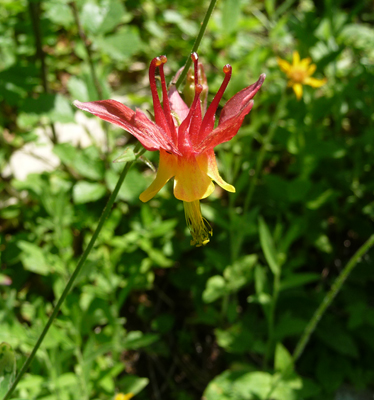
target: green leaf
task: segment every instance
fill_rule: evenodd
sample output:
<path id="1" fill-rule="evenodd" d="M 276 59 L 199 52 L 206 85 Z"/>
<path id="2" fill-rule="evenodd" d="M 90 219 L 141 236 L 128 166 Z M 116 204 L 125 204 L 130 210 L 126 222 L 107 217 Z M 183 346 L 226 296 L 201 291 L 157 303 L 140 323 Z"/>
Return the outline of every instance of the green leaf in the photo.
<path id="1" fill-rule="evenodd" d="M 55 1 L 49 1 L 43 4 L 43 6 L 45 9 L 44 14 L 49 20 L 55 24 L 63 26 L 65 28 L 69 28 L 74 24 L 74 20 L 71 8 L 66 3 L 54 0 Z"/>
<path id="2" fill-rule="evenodd" d="M 100 26 L 97 31 L 99 33 L 106 33 L 111 31 L 116 28 L 119 23 L 124 22 L 122 18 L 126 15 L 126 11 L 122 2 L 118 0 L 108 0 L 103 3 L 104 7 L 102 7 L 104 13 L 104 17 Z M 130 14 L 128 18 L 131 18 Z"/>
<path id="3" fill-rule="evenodd" d="M 202 295 L 203 301 L 206 303 L 210 303 L 225 295 L 228 291 L 226 287 L 226 283 L 224 278 L 220 275 L 216 275 L 209 278 L 207 282 L 206 287 Z"/>
<path id="4" fill-rule="evenodd" d="M 223 273 L 225 280 L 226 278 L 228 288 L 232 291 L 237 291 L 251 280 L 253 275 L 253 268 L 255 267 L 258 258 L 256 254 L 250 254 L 252 255 L 247 255 L 241 258 L 231 265 L 225 268 Z"/>
<path id="5" fill-rule="evenodd" d="M 42 275 L 47 275 L 51 272 L 51 268 L 48 264 L 42 249 L 36 245 L 32 243 L 20 240 L 17 244 L 22 251 L 20 255 L 21 260 L 25 269 L 32 272 Z"/>
<path id="6" fill-rule="evenodd" d="M 43 116 L 48 118 L 52 122 L 61 122 L 63 123 L 74 122 L 74 114 L 72 110 L 71 106 L 69 102 L 66 98 L 59 94 L 48 94 L 42 93 L 36 98 L 27 98 L 22 105 L 20 109 L 21 112 L 33 117 L 38 117 Z"/>
<path id="7" fill-rule="evenodd" d="M 94 180 L 101 180 L 104 176 L 104 166 L 103 162 L 100 158 L 99 152 L 97 148 L 93 146 L 88 147 L 82 150 L 76 148 L 68 143 L 62 143 L 54 146 L 53 151 L 60 159 L 60 161 L 72 168 L 82 176 Z"/>
<path id="8" fill-rule="evenodd" d="M 281 279 L 280 286 L 280 290 L 290 289 L 291 288 L 295 287 L 302 286 L 308 283 L 320 280 L 321 278 L 320 274 L 310 273 L 300 273 L 298 274 L 293 274 L 282 280 Z"/>
<path id="9" fill-rule="evenodd" d="M 0 398 L 3 398 L 11 386 L 15 379 L 16 373 L 16 361 L 14 352 L 11 347 L 8 343 L 2 342 L 0 345 Z"/>
<path id="10" fill-rule="evenodd" d="M 88 1 L 84 3 L 81 13 L 80 19 L 84 29 L 92 33 L 96 33 L 99 29 L 104 20 L 105 14 L 100 6 L 91 1 Z"/>
<path id="11" fill-rule="evenodd" d="M 102 52 L 113 58 L 114 60 L 119 61 L 124 61 L 130 58 L 130 57 L 141 49 L 142 45 L 138 32 L 134 29 L 125 28 L 121 28 L 117 33 L 100 38 L 97 38 L 95 42 Z"/>
<path id="12" fill-rule="evenodd" d="M 259 232 L 261 247 L 269 266 L 271 270 L 274 275 L 280 275 L 280 270 L 281 272 L 280 266 L 277 260 L 277 255 L 274 243 L 267 225 L 262 217 L 259 217 Z"/>
<path id="13" fill-rule="evenodd" d="M 282 372 L 282 376 L 284 377 L 288 375 L 293 371 L 294 365 L 293 360 L 291 355 L 285 347 L 280 343 L 278 343 L 275 352 L 274 369 L 279 372 Z"/>
<path id="14" fill-rule="evenodd" d="M 237 0 L 225 0 L 223 4 L 222 13 L 222 26 L 223 30 L 226 34 L 230 34 L 232 32 L 236 30 L 238 21 L 240 16 L 240 10 L 241 2 Z"/>
<path id="15" fill-rule="evenodd" d="M 130 331 L 124 341 L 122 343 L 123 348 L 130 350 L 130 349 L 135 350 L 144 347 L 146 347 L 158 341 L 159 339 L 159 335 L 155 334 L 144 334 L 140 331 Z"/>
<path id="16" fill-rule="evenodd" d="M 85 181 L 80 181 L 75 184 L 73 191 L 73 199 L 75 204 L 82 204 L 98 200 L 104 196 L 106 192 L 106 186 L 100 183 L 92 183 Z"/>
<path id="17" fill-rule="evenodd" d="M 113 163 L 117 163 L 128 162 L 134 161 L 136 158 L 135 154 L 133 150 L 133 147 L 127 147 L 121 155 L 114 160 L 113 159 Z"/>
<path id="18" fill-rule="evenodd" d="M 122 393 L 132 393 L 136 395 L 142 391 L 148 384 L 150 379 L 146 378 L 142 378 L 137 376 L 131 375 L 125 375 L 118 383 L 119 388 Z"/>
<path id="19" fill-rule="evenodd" d="M 131 169 L 127 175 L 126 179 L 120 189 L 118 196 L 121 200 L 124 200 L 133 203 L 140 201 L 138 198 L 142 191 L 144 191 L 147 186 L 147 181 L 141 173 L 135 169 Z M 119 176 L 112 170 L 108 169 L 105 174 L 105 178 L 108 188 L 113 191 Z"/>
<path id="20" fill-rule="evenodd" d="M 82 102 L 86 102 L 90 101 L 89 91 L 87 87 L 87 85 L 85 81 L 74 76 L 72 76 L 69 80 L 67 85 L 69 91 L 71 95 L 74 100 L 78 100 Z"/>

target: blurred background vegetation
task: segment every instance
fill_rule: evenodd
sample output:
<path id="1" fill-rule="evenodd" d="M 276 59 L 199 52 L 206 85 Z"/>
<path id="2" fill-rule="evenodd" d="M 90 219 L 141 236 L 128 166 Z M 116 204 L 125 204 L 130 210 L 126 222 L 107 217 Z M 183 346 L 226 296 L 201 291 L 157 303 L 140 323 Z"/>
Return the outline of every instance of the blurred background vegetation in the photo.
<path id="1" fill-rule="evenodd" d="M 146 152 L 147 162 L 137 162 L 128 175 L 111 214 L 75 286 L 31 366 L 16 390 L 17 399 L 74 400 L 113 399 L 116 393 L 133 393 L 138 400 L 226 400 L 373 399 L 374 386 L 374 249 L 363 257 L 320 323 L 301 357 L 294 363 L 291 355 L 308 321 L 352 255 L 373 232 L 374 210 L 373 130 L 374 86 L 374 11 L 372 1 L 360 0 L 219 0 L 198 52 L 208 77 L 210 101 L 223 79 L 222 66 L 230 62 L 234 75 L 224 96 L 225 100 L 266 72 L 267 79 L 237 137 L 215 149 L 223 177 L 238 189 L 234 195 L 217 189 L 201 208 L 214 229 L 214 236 L 206 248 L 191 248 L 182 203 L 173 197 L 170 183 L 148 204 L 141 204 L 137 197 L 154 178 L 149 161 L 157 167 L 158 154 Z M 136 141 L 129 134 L 72 108 L 72 100 L 89 101 L 113 97 L 133 108 L 152 110 L 147 68 L 152 58 L 166 53 L 169 81 L 188 57 L 207 8 L 208 1 L 134 0 L 28 0 L 0 0 L 0 342 L 8 342 L 16 352 L 18 370 L 28 355 L 91 236 L 124 164 L 111 162 Z M 277 62 L 277 57 L 291 61 L 294 49 L 317 64 L 316 78 L 328 80 L 321 88 L 304 87 L 303 99 L 298 102 Z"/>

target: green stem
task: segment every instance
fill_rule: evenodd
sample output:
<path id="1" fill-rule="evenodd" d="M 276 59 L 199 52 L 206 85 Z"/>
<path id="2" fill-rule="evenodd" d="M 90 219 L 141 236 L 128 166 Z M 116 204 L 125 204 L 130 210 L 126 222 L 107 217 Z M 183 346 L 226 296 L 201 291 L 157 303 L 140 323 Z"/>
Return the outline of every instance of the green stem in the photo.
<path id="1" fill-rule="evenodd" d="M 245 198 L 244 203 L 242 215 L 242 220 L 244 221 L 245 214 L 246 214 L 251 204 L 254 191 L 257 185 L 262 168 L 266 153 L 268 151 L 278 125 L 284 111 L 287 99 L 286 92 L 284 91 L 279 102 L 278 103 L 274 118 L 270 125 L 268 133 L 263 140 L 262 145 L 258 154 L 255 166 L 255 172 L 251 180 L 250 184 L 249 189 Z M 239 230 L 235 229 L 237 233 L 232 235 L 231 243 L 232 255 L 232 259 L 235 260 L 238 258 L 242 243 L 243 239 L 243 234 L 245 231 L 245 229 Z"/>
<path id="2" fill-rule="evenodd" d="M 243 210 L 243 215 L 247 212 L 250 206 L 255 188 L 258 182 L 259 175 L 262 171 L 262 167 L 265 156 L 273 139 L 276 130 L 278 126 L 279 121 L 283 113 L 285 105 L 286 99 L 286 92 L 284 91 L 280 100 L 277 107 L 273 121 L 270 125 L 268 134 L 264 139 L 259 153 L 256 162 L 254 175 L 251 181 L 249 190 L 245 199 Z"/>
<path id="3" fill-rule="evenodd" d="M 273 293 L 270 308 L 268 326 L 268 338 L 267 347 L 265 355 L 263 364 L 265 369 L 267 368 L 268 362 L 273 352 L 274 340 L 274 328 L 275 314 L 276 306 L 279 294 L 280 286 L 280 274 L 274 274 L 273 289 Z"/>
<path id="4" fill-rule="evenodd" d="M 374 244 L 374 235 L 371 235 L 367 241 L 359 248 L 346 265 L 341 274 L 337 277 L 330 290 L 326 295 L 320 305 L 307 325 L 301 337 L 296 346 L 293 356 L 295 362 L 302 354 L 312 334 L 316 328 L 323 315 L 338 293 L 351 272 L 360 260 L 360 259 Z"/>
<path id="5" fill-rule="evenodd" d="M 206 29 L 208 23 L 214 8 L 216 4 L 217 0 L 211 0 L 209 6 L 202 23 L 197 37 L 192 48 L 191 53 L 196 52 L 197 52 L 198 49 L 201 41 Z M 190 67 L 192 62 L 190 55 L 187 59 L 184 67 L 181 74 L 178 79 L 175 85 L 177 90 L 185 78 Z"/>
<path id="6" fill-rule="evenodd" d="M 93 58 L 91 41 L 88 39 L 86 34 L 83 28 L 80 20 L 78 11 L 77 6 L 75 1 L 71 1 L 69 4 L 72 10 L 75 22 L 77 26 L 79 35 L 84 45 L 86 51 L 88 64 L 89 65 L 91 77 L 93 81 L 99 100 L 103 100 L 103 91 L 99 80 L 96 72 L 95 65 Z M 108 124 L 104 121 L 104 129 L 106 137 L 106 154 L 109 154 L 109 133 Z"/>
<path id="7" fill-rule="evenodd" d="M 133 163 L 134 162 L 128 162 L 125 166 L 122 172 L 114 190 L 111 195 L 104 209 L 100 218 L 96 229 L 86 249 L 80 259 L 64 290 L 55 307 L 48 321 L 38 339 L 32 351 L 23 365 L 15 380 L 3 399 L 4 400 L 8 400 L 10 396 L 17 386 L 22 377 L 27 370 L 36 354 L 46 335 L 49 329 L 57 315 L 64 301 L 72 287 L 94 245 L 101 230 L 109 214 L 123 182 L 127 174 Z M 134 149 L 135 153 L 139 151 L 141 145 L 138 143 Z M 138 155 L 138 157 L 146 150 L 142 150 Z"/>
<path id="8" fill-rule="evenodd" d="M 29 1 L 28 3 L 35 40 L 36 52 L 36 57 L 40 60 L 41 66 L 41 76 L 43 88 L 45 93 L 50 93 L 47 76 L 48 76 L 47 66 L 45 59 L 45 53 L 43 50 L 42 35 L 40 25 L 41 1 Z M 52 134 L 52 142 L 56 144 L 58 140 L 54 124 L 50 122 L 50 126 Z"/>

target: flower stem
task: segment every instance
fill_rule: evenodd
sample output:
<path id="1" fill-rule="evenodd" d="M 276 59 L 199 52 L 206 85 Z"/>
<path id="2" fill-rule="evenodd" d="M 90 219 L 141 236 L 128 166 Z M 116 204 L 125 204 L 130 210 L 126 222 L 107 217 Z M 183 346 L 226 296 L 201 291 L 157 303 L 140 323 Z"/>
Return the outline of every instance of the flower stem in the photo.
<path id="1" fill-rule="evenodd" d="M 280 274 L 274 274 L 273 283 L 273 291 L 270 306 L 268 325 L 268 337 L 265 355 L 264 357 L 263 364 L 264 369 L 266 369 L 270 358 L 273 353 L 274 347 L 274 333 L 275 317 L 276 307 L 278 299 L 280 288 Z"/>
<path id="2" fill-rule="evenodd" d="M 267 135 L 264 139 L 258 156 L 256 162 L 254 175 L 251 181 L 250 187 L 244 202 L 243 213 L 244 215 L 248 210 L 253 196 L 254 190 L 258 182 L 259 176 L 262 170 L 263 161 L 271 143 L 278 125 L 280 119 L 283 113 L 285 105 L 286 99 L 285 93 L 283 93 L 276 110 L 274 118 L 270 126 L 269 131 Z"/>
<path id="3" fill-rule="evenodd" d="M 79 35 L 82 42 L 85 48 L 87 56 L 87 60 L 89 65 L 91 77 L 95 87 L 99 100 L 103 100 L 103 90 L 97 75 L 93 58 L 92 50 L 92 46 L 90 41 L 87 37 L 80 20 L 78 11 L 77 6 L 75 1 L 71 1 L 69 4 L 72 10 L 75 22 L 77 26 Z M 104 121 L 104 128 L 106 139 L 106 154 L 109 154 L 109 146 L 110 148 L 109 139 L 109 133 L 108 124 Z"/>
<path id="4" fill-rule="evenodd" d="M 201 41 L 206 29 L 208 23 L 214 8 L 216 4 L 217 0 L 211 0 L 209 6 L 202 23 L 197 37 L 192 48 L 191 53 L 196 52 L 197 52 L 198 49 Z M 177 90 L 185 78 L 189 69 L 191 65 L 192 61 L 190 56 L 188 56 L 184 68 L 175 85 Z"/>
<path id="5" fill-rule="evenodd" d="M 112 208 L 114 202 L 117 196 L 121 186 L 127 174 L 133 163 L 134 162 L 128 162 L 125 166 L 115 187 L 104 209 L 100 218 L 96 229 L 88 245 L 80 259 L 65 288 L 45 326 L 36 343 L 32 351 L 23 365 L 15 380 L 3 399 L 4 400 L 8 400 L 10 396 L 17 386 L 22 377 L 27 370 L 36 354 L 46 335 L 49 329 L 57 315 L 64 301 L 72 287 L 94 245 L 101 230 Z M 134 150 L 136 154 L 139 150 L 141 146 L 138 142 Z M 138 157 L 145 152 L 144 148 L 137 156 Z"/>
<path id="6" fill-rule="evenodd" d="M 296 346 L 293 356 L 293 360 L 296 361 L 302 354 L 311 336 L 323 315 L 338 293 L 351 272 L 358 263 L 360 259 L 374 244 L 374 235 L 371 235 L 367 241 L 359 248 L 346 265 L 341 274 L 337 277 L 330 290 L 326 295 L 320 305 L 307 325 L 303 333 Z"/>
<path id="7" fill-rule="evenodd" d="M 45 59 L 45 53 L 43 50 L 43 46 L 42 37 L 40 25 L 41 1 L 37 2 L 29 1 L 28 3 L 35 40 L 36 53 L 36 57 L 40 60 L 41 66 L 41 76 L 44 93 L 50 93 L 47 76 L 48 76 L 48 71 Z M 58 140 L 55 127 L 51 121 L 50 126 L 52 134 L 52 143 L 56 144 Z"/>

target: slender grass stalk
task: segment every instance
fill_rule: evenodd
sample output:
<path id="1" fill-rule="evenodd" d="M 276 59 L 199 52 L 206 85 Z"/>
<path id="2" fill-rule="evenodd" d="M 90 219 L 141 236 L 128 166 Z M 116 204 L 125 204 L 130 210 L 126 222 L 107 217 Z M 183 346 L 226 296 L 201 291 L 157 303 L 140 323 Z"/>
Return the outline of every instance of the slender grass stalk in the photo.
<path id="1" fill-rule="evenodd" d="M 76 2 L 72 0 L 69 4 L 72 10 L 75 22 L 77 26 L 79 35 L 83 43 L 86 50 L 88 63 L 89 64 L 91 76 L 96 90 L 99 98 L 101 100 L 103 99 L 103 95 L 101 86 L 97 76 L 94 64 L 91 48 L 91 43 L 87 37 L 81 24 L 77 7 Z"/>
<path id="2" fill-rule="evenodd" d="M 197 52 L 198 49 L 205 32 L 208 23 L 214 8 L 216 4 L 217 0 L 211 0 L 203 21 L 200 28 L 198 35 L 194 43 L 191 53 L 196 52 Z M 192 61 L 190 56 L 188 56 L 183 70 L 177 81 L 175 85 L 177 90 L 185 78 L 189 69 L 191 65 Z"/>
<path id="3" fill-rule="evenodd" d="M 296 346 L 293 356 L 293 360 L 296 361 L 302 354 L 311 336 L 325 312 L 341 289 L 345 281 L 351 272 L 358 263 L 360 259 L 374 244 L 374 234 L 369 237 L 369 238 L 356 252 L 345 266 L 341 274 L 337 277 L 330 290 L 326 295 L 320 305 L 307 325 L 303 333 Z"/>
<path id="4" fill-rule="evenodd" d="M 266 153 L 269 149 L 280 120 L 284 112 L 287 99 L 286 91 L 284 91 L 278 104 L 267 134 L 264 138 L 259 152 L 257 158 L 254 171 L 255 171 L 250 183 L 250 185 L 244 201 L 242 216 L 243 218 L 248 210 L 251 204 L 254 191 L 258 183 Z M 231 234 L 231 258 L 234 262 L 238 258 L 243 240 L 243 234 L 246 230 L 239 230 L 231 228 L 230 230 Z"/>
<path id="5" fill-rule="evenodd" d="M 359 248 L 349 261 L 343 270 L 343 272 L 337 277 L 330 290 L 327 294 L 309 322 L 296 346 L 295 350 L 292 357 L 294 362 L 296 362 L 303 352 L 311 336 L 322 317 L 324 313 L 331 304 L 351 272 L 357 264 L 362 256 L 374 245 L 374 235 L 371 235 L 367 241 Z M 283 378 L 283 374 L 280 374 L 273 382 L 269 391 L 265 399 L 270 400 L 274 391 Z"/>
<path id="6" fill-rule="evenodd" d="M 45 53 L 43 49 L 42 36 L 40 25 L 41 2 L 37 2 L 29 0 L 28 4 L 33 30 L 35 41 L 36 53 L 36 57 L 40 60 L 41 66 L 41 77 L 44 93 L 50 93 L 47 76 L 48 74 L 47 65 L 45 61 Z M 51 133 L 52 131 L 52 136 L 51 140 L 55 145 L 58 141 L 58 140 L 54 124 L 50 122 Z"/>
<path id="7" fill-rule="evenodd" d="M 280 287 L 280 274 L 274 274 L 273 283 L 273 290 L 270 308 L 268 324 L 268 338 L 266 347 L 266 351 L 263 362 L 264 369 L 266 369 L 274 349 L 274 335 L 275 315 L 276 307 L 279 295 Z"/>
<path id="8" fill-rule="evenodd" d="M 33 360 L 49 329 L 57 315 L 62 305 L 73 285 L 94 245 L 101 230 L 106 220 L 109 215 L 115 200 L 122 185 L 133 163 L 134 162 L 127 162 L 115 187 L 104 209 L 100 218 L 96 229 L 88 245 L 80 259 L 54 309 L 36 343 L 32 351 L 23 365 L 15 380 L 3 399 L 4 400 L 8 400 Z M 138 143 L 133 151 L 137 153 L 142 146 Z M 138 157 L 146 151 L 143 148 L 137 156 Z"/>
<path id="9" fill-rule="evenodd" d="M 282 96 L 277 106 L 274 118 L 271 123 L 269 129 L 267 136 L 264 139 L 259 153 L 256 162 L 254 175 L 251 181 L 250 186 L 248 191 L 244 202 L 243 213 L 244 214 L 247 212 L 250 206 L 255 188 L 258 182 L 259 176 L 262 171 L 262 167 L 265 156 L 270 146 L 282 115 L 284 111 L 287 97 L 284 90 Z"/>
<path id="10" fill-rule="evenodd" d="M 103 100 L 103 91 L 99 80 L 96 71 L 92 53 L 91 44 L 90 40 L 88 39 L 86 34 L 83 28 L 80 20 L 78 11 L 77 6 L 75 1 L 71 1 L 69 4 L 72 10 L 75 22 L 77 26 L 80 38 L 84 45 L 86 51 L 88 64 L 89 64 L 90 72 L 99 100 Z M 104 121 L 104 128 L 106 139 L 106 154 L 109 154 L 109 133 L 108 124 Z"/>

